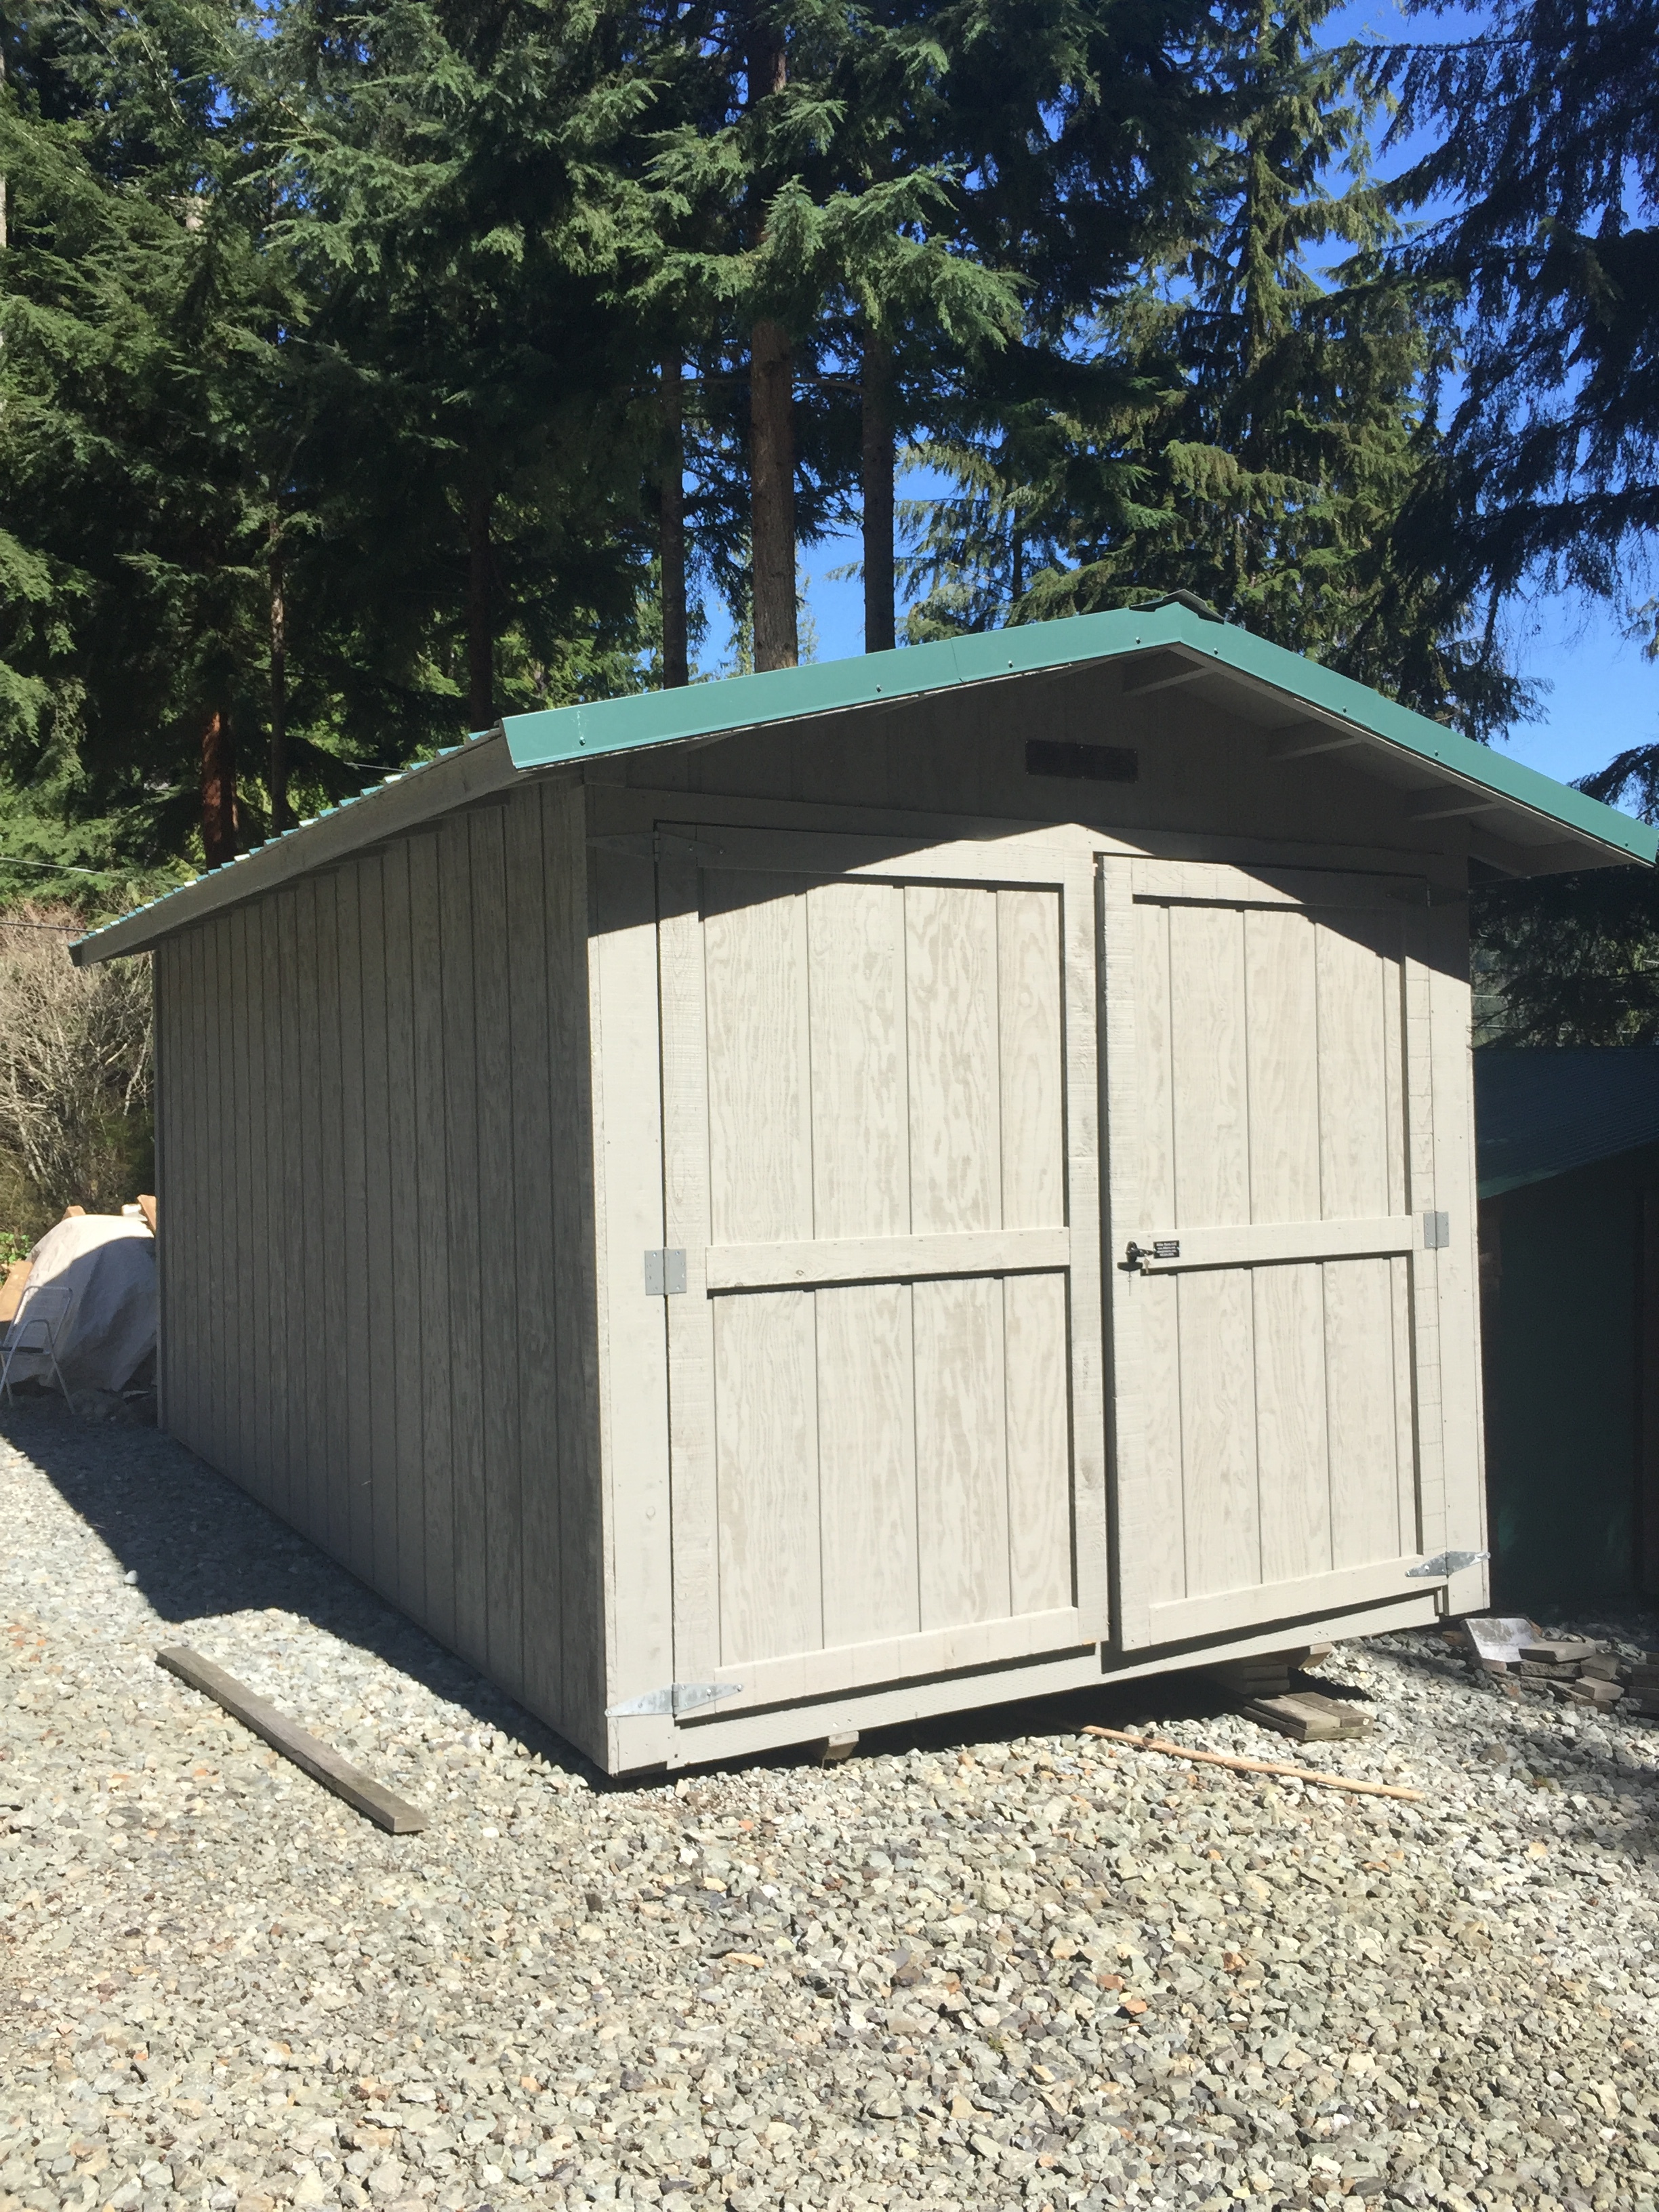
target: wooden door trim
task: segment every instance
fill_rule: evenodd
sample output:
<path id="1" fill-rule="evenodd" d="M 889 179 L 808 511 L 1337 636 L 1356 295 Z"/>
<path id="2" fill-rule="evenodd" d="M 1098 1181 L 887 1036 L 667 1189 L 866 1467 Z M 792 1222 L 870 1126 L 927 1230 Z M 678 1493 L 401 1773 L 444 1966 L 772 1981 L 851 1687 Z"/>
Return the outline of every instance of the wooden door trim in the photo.
<path id="1" fill-rule="evenodd" d="M 1151 1274 L 1167 1274 L 1207 1267 L 1332 1260 L 1412 1252 L 1420 1238 L 1420 1223 L 1408 1214 L 1367 1218 L 1231 1224 L 1179 1229 L 1154 1227 L 1146 1243 L 1139 1271 Z M 1160 1256 L 1154 1249 L 1160 1240 L 1179 1247 L 1174 1256 Z"/>
<path id="2" fill-rule="evenodd" d="M 1420 1595 L 1441 1585 L 1428 1578 L 1408 1579 L 1409 1571 L 1421 1564 L 1421 1553 L 1410 1553 L 1392 1561 L 1378 1562 L 1268 1585 L 1259 1585 L 1152 1604 L 1150 1612 L 1153 1643 L 1163 1644 L 1247 1628 L 1255 1625 L 1382 1601 L 1395 1596 Z"/>
<path id="3" fill-rule="evenodd" d="M 665 1240 L 686 1252 L 686 1296 L 667 1298 L 670 1499 L 675 1679 L 683 1681 L 710 1680 L 719 1659 L 718 1536 L 713 1395 L 714 1325 L 703 1271 L 711 1234 L 707 1074 L 705 975 L 697 866 L 689 853 L 665 850 L 658 868 L 658 947 L 661 1020 L 664 1214 Z"/>
<path id="4" fill-rule="evenodd" d="M 1279 862 L 1254 866 L 1246 863 L 1152 857 L 1132 861 L 1133 895 L 1138 901 L 1176 905 L 1221 904 L 1241 908 L 1277 908 L 1388 911 L 1404 906 L 1427 908 L 1430 884 L 1422 874 L 1388 874 Z"/>
<path id="5" fill-rule="evenodd" d="M 720 1701 L 721 1717 L 755 1706 L 880 1687 L 920 1675 L 945 1674 L 1064 1653 L 1093 1644 L 1079 1608 L 1069 1607 L 920 1632 L 719 1668 L 712 1679 L 742 1691 L 743 1696 Z"/>
<path id="6" fill-rule="evenodd" d="M 709 1292 L 815 1287 L 823 1285 L 1063 1270 L 1072 1266 L 1072 1235 L 1063 1227 L 710 1246 L 705 1255 L 705 1282 Z"/>

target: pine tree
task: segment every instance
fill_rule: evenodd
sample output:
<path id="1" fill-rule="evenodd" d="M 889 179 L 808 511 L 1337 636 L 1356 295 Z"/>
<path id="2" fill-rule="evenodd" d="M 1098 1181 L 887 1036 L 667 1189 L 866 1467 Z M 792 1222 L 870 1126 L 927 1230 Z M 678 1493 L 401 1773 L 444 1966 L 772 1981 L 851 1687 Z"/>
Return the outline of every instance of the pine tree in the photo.
<path id="1" fill-rule="evenodd" d="M 250 163 L 230 86 L 240 32 L 228 6 L 175 7 L 159 0 L 139 18 L 51 9 L 8 28 L 0 149 L 9 199 L 3 307 L 3 468 L 10 568 L 24 588 L 6 617 L 4 768 L 35 805 L 80 823 L 85 848 L 115 844 L 141 857 L 173 850 L 195 825 L 209 866 L 231 857 L 238 840 L 237 738 L 257 717 L 249 673 L 262 665 L 263 550 L 269 514 L 258 426 L 272 326 L 286 304 L 261 247 L 259 210 L 245 192 Z"/>
<path id="2" fill-rule="evenodd" d="M 757 666 L 787 665 L 797 657 L 796 544 L 813 539 L 837 511 L 846 487 L 860 480 L 890 483 L 900 409 L 886 413 L 906 343 L 955 353 L 995 343 L 1012 327 L 1015 283 L 956 248 L 951 161 L 934 157 L 929 122 L 940 54 L 924 20 L 817 3 L 784 10 L 749 0 L 744 5 L 666 19 L 661 36 L 679 59 L 659 72 L 659 102 L 639 123 L 663 250 L 640 273 L 641 310 L 659 312 L 671 301 L 703 361 L 702 415 L 713 436 L 707 459 L 737 459 L 746 492 L 748 565 L 736 580 L 737 613 L 751 620 Z M 854 395 L 870 394 L 868 433 Z M 726 539 L 716 561 L 722 570 L 738 551 Z M 745 404 L 738 413 L 728 398 L 739 386 Z M 878 545 L 872 592 L 880 599 Z"/>
<path id="3" fill-rule="evenodd" d="M 638 98 L 625 13 L 601 0 L 507 0 L 489 9 L 291 0 L 273 50 L 273 79 L 291 120 L 273 155 L 280 241 L 302 273 L 312 313 L 302 341 L 295 473 L 317 502 L 322 528 L 298 550 L 314 618 L 324 623 L 342 731 L 369 747 L 389 721 L 410 742 L 430 742 L 456 725 L 488 728 L 501 710 L 626 688 L 637 648 L 639 606 L 651 550 L 641 495 L 663 440 L 655 358 L 618 298 L 619 258 L 630 245 L 628 181 L 612 159 Z M 349 611 L 329 630 L 328 606 Z"/>
<path id="4" fill-rule="evenodd" d="M 1064 556 L 1030 586 L 1024 611 L 1030 617 L 1185 588 L 1259 632 L 1482 735 L 1510 720 L 1525 699 L 1472 620 L 1468 597 L 1432 563 L 1403 562 L 1397 542 L 1401 516 L 1438 460 L 1439 438 L 1431 401 L 1435 380 L 1448 368 L 1434 288 L 1389 262 L 1396 224 L 1368 173 L 1364 105 L 1353 93 L 1358 52 L 1317 44 L 1332 0 L 1246 0 L 1218 14 L 1216 29 L 1233 124 L 1215 145 L 1204 180 L 1210 216 L 1201 234 L 1160 281 L 1142 287 L 1109 313 L 1103 335 L 1140 374 L 1142 406 L 1127 408 L 1121 455 L 1138 471 L 1133 514 L 1125 498 L 1041 509 Z M 1349 253 L 1330 279 L 1312 264 L 1333 244 Z"/>

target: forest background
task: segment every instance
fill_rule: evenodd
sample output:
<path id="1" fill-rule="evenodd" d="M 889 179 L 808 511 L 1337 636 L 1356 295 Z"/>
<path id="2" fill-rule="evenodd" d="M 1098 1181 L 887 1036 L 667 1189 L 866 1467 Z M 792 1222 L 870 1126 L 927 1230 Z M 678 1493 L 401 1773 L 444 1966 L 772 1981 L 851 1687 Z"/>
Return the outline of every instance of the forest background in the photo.
<path id="1" fill-rule="evenodd" d="M 13 1 L 0 21 L 0 1218 L 28 1235 L 70 1199 L 112 1204 L 147 1177 L 144 990 L 65 960 L 67 934 L 514 712 L 810 657 L 798 583 L 805 550 L 856 532 L 866 650 L 1188 592 L 1223 615 L 1488 741 L 1536 708 L 1504 653 L 1503 609 L 1540 588 L 1599 599 L 1654 645 L 1646 560 L 1659 518 L 1659 110 L 1650 95 L 1659 0 L 1492 0 L 1478 37 L 1440 36 L 1427 0 L 1410 44 L 1331 44 L 1319 0 L 124 0 Z M 1481 895 L 1482 1034 L 1531 1042 L 1659 1041 L 1659 896 L 1633 870 Z M 1623 752 L 1588 785 L 1650 812 L 1659 806 L 1659 744 Z M 1388 185 L 1372 165 L 1390 135 L 1428 149 Z"/>

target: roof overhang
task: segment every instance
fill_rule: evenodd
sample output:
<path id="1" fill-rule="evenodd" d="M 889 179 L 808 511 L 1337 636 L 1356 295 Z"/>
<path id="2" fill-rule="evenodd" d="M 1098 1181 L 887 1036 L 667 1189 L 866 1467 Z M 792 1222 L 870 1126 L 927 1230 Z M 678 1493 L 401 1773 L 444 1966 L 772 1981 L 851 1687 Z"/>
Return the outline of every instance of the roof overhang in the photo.
<path id="1" fill-rule="evenodd" d="M 1470 853 L 1501 872 L 1520 875 L 1656 860 L 1659 831 L 1306 659 L 1176 602 L 1153 607 L 1072 617 L 880 653 L 523 714 L 368 791 L 74 943 L 71 956 L 82 964 L 140 951 L 209 914 L 511 787 L 523 775 L 659 748 L 709 743 L 742 732 L 868 712 L 957 690 L 1109 663 L 1123 663 L 1121 696 L 1188 689 L 1261 729 L 1269 766 L 1343 753 L 1401 792 L 1406 823 L 1468 822 Z"/>

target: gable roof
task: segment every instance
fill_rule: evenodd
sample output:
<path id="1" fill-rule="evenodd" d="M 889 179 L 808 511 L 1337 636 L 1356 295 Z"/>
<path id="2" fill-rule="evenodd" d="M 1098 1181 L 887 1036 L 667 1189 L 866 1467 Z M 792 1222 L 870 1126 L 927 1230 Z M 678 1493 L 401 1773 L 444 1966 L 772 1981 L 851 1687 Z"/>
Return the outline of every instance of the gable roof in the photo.
<path id="1" fill-rule="evenodd" d="M 1659 1142 L 1659 1048 L 1640 1046 L 1626 1048 L 1483 1048 L 1474 1054 L 1478 1194 L 1484 1200 Z"/>
<path id="2" fill-rule="evenodd" d="M 1426 820 L 1463 813 L 1497 816 L 1544 868 L 1656 861 L 1659 832 L 1310 660 L 1175 599 L 1148 607 L 1070 617 L 884 653 L 507 717 L 495 728 L 380 784 L 73 943 L 70 955 L 82 964 L 143 950 L 205 915 L 514 783 L 521 774 L 772 726 L 1050 672 L 1138 657 L 1152 664 L 1142 690 L 1187 681 L 1254 698 L 1257 721 L 1291 709 L 1292 734 L 1310 729 L 1306 752 L 1364 745 L 1396 781 L 1401 767 L 1428 779 Z"/>

